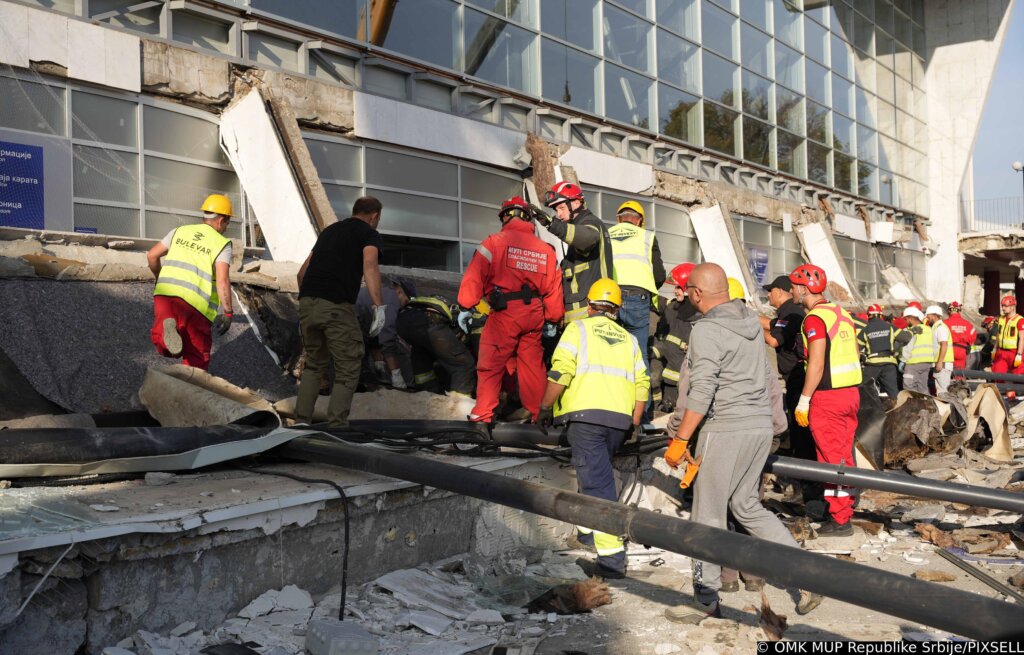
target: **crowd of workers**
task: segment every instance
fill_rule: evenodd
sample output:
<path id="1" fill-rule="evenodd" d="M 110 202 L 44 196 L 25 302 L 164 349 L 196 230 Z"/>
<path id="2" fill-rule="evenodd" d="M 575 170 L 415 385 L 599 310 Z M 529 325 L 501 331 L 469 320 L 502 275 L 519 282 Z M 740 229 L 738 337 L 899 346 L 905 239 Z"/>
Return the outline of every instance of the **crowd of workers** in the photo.
<path id="1" fill-rule="evenodd" d="M 438 296 L 418 295 L 415 283 L 403 278 L 383 281 L 379 267 L 381 203 L 371 196 L 357 199 L 350 218 L 324 228 L 298 274 L 300 330 L 306 358 L 295 409 L 299 422 L 312 422 L 315 402 L 334 364 L 327 424 L 344 427 L 364 368 L 391 386 L 476 397 L 469 420 L 490 423 L 498 420 L 501 395 L 518 395 L 521 417 L 542 427 L 565 425 L 581 493 L 614 501 L 618 498 L 612 466 L 614 452 L 657 410 L 671 413 L 666 463 L 696 471 L 692 519 L 718 528 L 730 527 L 797 548 L 787 528 L 759 502 L 761 472 L 772 449 L 831 464 L 852 464 L 862 381 L 874 381 L 881 393 L 894 398 L 899 389 L 944 394 L 956 368 L 980 367 L 991 349 L 992 371 L 1022 373 L 1023 323 L 1012 295 L 1002 299 L 1002 316 L 979 329 L 963 318 L 959 303 L 950 303 L 948 319 L 940 307 L 912 303 L 898 316 L 887 316 L 878 304 L 857 317 L 824 296 L 829 281 L 821 268 L 807 263 L 763 287 L 776 316 L 758 315 L 747 302 L 743 284 L 714 263 L 682 263 L 666 273 L 655 234 L 644 228 L 645 213 L 639 202 L 623 202 L 610 229 L 588 207 L 581 188 L 561 181 L 546 192 L 543 209 L 516 197 L 505 200 L 497 214 L 501 227 L 478 246 L 464 274 L 455 305 Z M 152 340 L 160 353 L 205 370 L 209 364 L 212 329 L 224 335 L 232 320 L 229 269 L 232 243 L 223 236 L 233 211 L 229 199 L 215 194 L 203 203 L 204 223 L 178 227 L 148 253 L 156 283 Z M 670 620 L 688 623 L 719 615 L 719 592 L 736 586 L 716 564 L 695 562 L 693 602 L 665 612 Z M 597 552 L 589 571 L 608 578 L 626 575 L 626 549 L 621 538 L 580 527 L 577 541 Z M 829 515 L 818 535 L 852 535 L 853 490 L 828 484 L 823 492 Z M 797 611 L 810 612 L 822 597 L 802 592 Z M 675 298 L 659 304 L 658 291 L 670 276 Z M 537 222 L 561 245 L 562 255 L 538 235 Z M 411 377 L 402 371 L 403 352 L 411 354 Z M 651 313 L 660 317 L 652 331 Z"/>

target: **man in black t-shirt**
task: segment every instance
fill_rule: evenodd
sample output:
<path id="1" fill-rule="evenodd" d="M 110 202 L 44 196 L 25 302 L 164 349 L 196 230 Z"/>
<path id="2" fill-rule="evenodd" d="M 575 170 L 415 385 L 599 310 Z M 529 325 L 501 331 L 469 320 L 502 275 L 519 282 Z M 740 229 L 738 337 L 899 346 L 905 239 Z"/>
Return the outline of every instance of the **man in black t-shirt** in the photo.
<path id="1" fill-rule="evenodd" d="M 376 229 L 381 218 L 382 204 L 375 198 L 367 196 L 357 199 L 352 210 L 353 217 L 329 226 L 321 232 L 314 247 L 298 273 L 300 326 L 305 352 L 305 366 L 299 388 L 295 412 L 297 421 L 311 423 L 322 377 L 327 373 L 328 359 L 334 360 L 335 381 L 328 408 L 328 422 L 331 427 L 343 427 L 347 424 L 353 395 L 358 383 L 364 349 L 363 338 L 356 312 L 355 304 L 363 277 L 373 304 L 373 315 L 369 332 L 371 337 L 380 333 L 385 321 L 385 306 L 382 300 L 379 263 L 382 241 Z"/>

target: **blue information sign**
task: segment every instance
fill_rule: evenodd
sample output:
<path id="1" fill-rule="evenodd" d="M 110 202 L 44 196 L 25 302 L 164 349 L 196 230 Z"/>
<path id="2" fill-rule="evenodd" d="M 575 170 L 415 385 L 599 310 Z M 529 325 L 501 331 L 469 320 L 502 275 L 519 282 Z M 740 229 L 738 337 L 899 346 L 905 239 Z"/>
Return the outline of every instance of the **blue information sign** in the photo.
<path id="1" fill-rule="evenodd" d="M 24 228 L 43 229 L 45 213 L 44 190 L 44 156 L 43 147 L 0 141 L 0 225 Z"/>
<path id="2" fill-rule="evenodd" d="M 759 286 L 765 285 L 768 270 L 769 256 L 769 251 L 764 248 L 752 247 L 748 249 L 748 262 L 749 268 L 754 278 L 755 283 Z"/>

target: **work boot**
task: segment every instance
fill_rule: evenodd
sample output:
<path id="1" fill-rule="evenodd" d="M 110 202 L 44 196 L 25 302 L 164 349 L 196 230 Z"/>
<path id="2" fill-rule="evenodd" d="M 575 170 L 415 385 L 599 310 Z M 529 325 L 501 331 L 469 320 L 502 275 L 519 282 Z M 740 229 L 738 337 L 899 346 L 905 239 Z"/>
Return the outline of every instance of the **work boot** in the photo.
<path id="1" fill-rule="evenodd" d="M 759 578 L 758 579 L 748 580 L 744 580 L 744 587 L 746 591 L 751 592 L 759 592 L 763 590 L 764 584 L 764 580 Z"/>
<path id="2" fill-rule="evenodd" d="M 666 609 L 664 613 L 665 618 L 671 622 L 689 625 L 696 625 L 708 618 L 722 618 L 720 603 L 717 601 L 707 605 L 694 600 L 686 604 Z"/>
<path id="3" fill-rule="evenodd" d="M 177 330 L 176 318 L 165 318 L 162 323 L 163 331 L 163 342 L 166 349 L 173 357 L 177 357 L 181 355 L 183 347 L 182 340 Z"/>
<path id="4" fill-rule="evenodd" d="M 579 539 L 578 534 L 573 534 L 566 537 L 565 542 L 566 546 L 571 550 L 584 550 L 594 552 L 596 552 L 595 546 L 591 543 L 587 543 Z"/>
<path id="5" fill-rule="evenodd" d="M 725 593 L 733 593 L 739 591 L 739 584 L 737 580 L 731 580 L 731 581 L 723 583 L 719 591 Z"/>
<path id="6" fill-rule="evenodd" d="M 585 558 L 577 558 L 576 563 L 584 572 L 589 577 L 596 577 L 615 580 L 624 579 L 626 576 L 626 572 L 608 568 L 592 560 Z"/>
<path id="7" fill-rule="evenodd" d="M 845 537 L 854 535 L 853 526 L 849 521 L 840 525 L 832 519 L 820 527 L 816 531 L 818 537 Z"/>
<path id="8" fill-rule="evenodd" d="M 801 591 L 799 601 L 796 607 L 796 610 L 799 615 L 804 615 L 808 614 L 819 606 L 822 602 L 824 598 L 822 595 L 807 591 Z"/>

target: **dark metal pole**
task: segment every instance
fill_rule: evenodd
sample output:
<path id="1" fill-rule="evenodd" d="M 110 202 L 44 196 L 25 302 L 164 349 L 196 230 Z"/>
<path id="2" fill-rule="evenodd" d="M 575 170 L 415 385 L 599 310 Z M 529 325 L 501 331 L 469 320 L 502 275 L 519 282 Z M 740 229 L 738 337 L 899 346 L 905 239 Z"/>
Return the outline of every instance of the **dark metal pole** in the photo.
<path id="1" fill-rule="evenodd" d="M 970 379 L 1014 383 L 1024 383 L 1024 375 L 1018 375 L 1003 373 L 993 373 L 988 371 L 956 369 L 952 374 Z"/>
<path id="2" fill-rule="evenodd" d="M 804 589 L 894 616 L 977 639 L 993 639 L 1015 635 L 1024 621 L 1023 607 L 955 589 L 717 529 L 657 513 L 509 477 L 456 466 L 428 458 L 403 455 L 377 449 L 302 437 L 274 450 L 279 455 L 383 475 L 449 491 L 606 532 L 627 536 L 630 540 L 702 560 L 725 565 L 757 575 L 785 587 Z"/>

